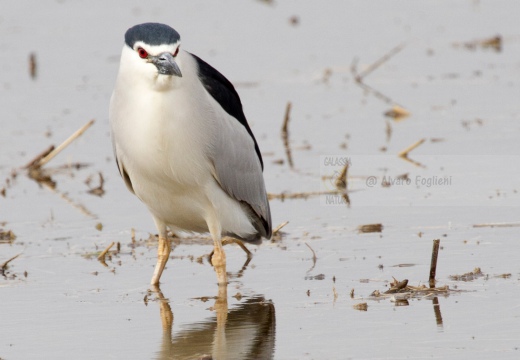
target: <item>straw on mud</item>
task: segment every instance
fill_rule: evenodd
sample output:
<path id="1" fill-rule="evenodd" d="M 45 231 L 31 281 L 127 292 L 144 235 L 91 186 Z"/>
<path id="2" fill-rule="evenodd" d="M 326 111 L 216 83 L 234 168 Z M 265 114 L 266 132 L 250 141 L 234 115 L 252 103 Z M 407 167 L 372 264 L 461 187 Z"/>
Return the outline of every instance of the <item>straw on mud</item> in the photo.
<path id="1" fill-rule="evenodd" d="M 278 194 L 270 193 L 267 194 L 269 200 L 276 199 L 284 200 L 287 199 L 305 199 L 312 196 L 329 195 L 331 195 L 341 193 L 337 190 L 332 190 L 334 191 L 312 191 L 308 192 L 288 193 L 282 193 Z"/>
<path id="2" fill-rule="evenodd" d="M 438 254 L 440 242 L 440 239 L 436 239 L 434 240 L 433 241 L 433 245 L 431 263 L 430 267 L 429 282 L 430 288 L 435 288 L 435 280 L 437 264 Z"/>
<path id="3" fill-rule="evenodd" d="M 399 105 L 389 97 L 372 87 L 363 82 L 364 78 L 403 49 L 405 47 L 405 43 L 399 45 L 392 49 L 375 62 L 369 66 L 365 70 L 360 73 L 357 72 L 357 67 L 358 59 L 354 57 L 351 67 L 351 72 L 354 78 L 357 85 L 368 92 L 370 92 L 385 102 L 390 104 Z"/>
<path id="4" fill-rule="evenodd" d="M 37 65 L 36 54 L 34 53 L 30 53 L 29 58 L 29 73 L 32 79 L 34 80 L 37 76 Z"/>
<path id="5" fill-rule="evenodd" d="M 286 221 L 280 224 L 272 231 L 272 235 L 274 236 L 275 235 L 284 227 L 290 222 L 288 221 Z"/>
<path id="6" fill-rule="evenodd" d="M 404 158 L 408 158 L 408 154 L 413 150 L 422 144 L 427 140 L 423 138 L 413 143 L 413 144 L 409 146 L 405 149 L 400 152 L 399 152 L 398 156 Z"/>
<path id="7" fill-rule="evenodd" d="M 64 149 L 73 141 L 80 136 L 93 124 L 95 120 L 93 119 L 92 119 L 74 133 L 72 135 L 56 148 L 48 154 L 43 158 L 36 164 L 33 166 L 40 167 L 41 167 L 48 163 L 51 160 Z"/>
<path id="8" fill-rule="evenodd" d="M 305 244 L 311 251 L 313 255 L 313 263 L 312 267 L 306 272 L 308 273 L 313 270 L 315 266 L 317 261 L 317 257 L 315 252 L 312 248 L 308 243 L 305 243 Z"/>
<path id="9" fill-rule="evenodd" d="M 356 77 L 355 80 L 359 82 L 362 82 L 363 78 L 370 74 L 371 73 L 391 58 L 398 53 L 404 48 L 406 44 L 402 43 L 392 49 L 375 62 L 373 63 L 369 66 Z"/>
<path id="10" fill-rule="evenodd" d="M 110 244 L 109 244 L 105 250 L 101 252 L 97 259 L 102 262 L 104 263 L 105 261 L 105 257 L 108 252 L 115 243 L 113 242 Z"/>
<path id="11" fill-rule="evenodd" d="M 289 165 L 292 170 L 293 167 L 293 163 L 290 145 L 289 140 L 289 135 L 288 126 L 290 118 L 290 113 L 292 105 L 291 102 L 287 102 L 283 125 L 282 127 L 282 131 L 281 135 L 283 140 L 287 158 Z"/>
<path id="12" fill-rule="evenodd" d="M 349 166 L 349 162 L 346 162 L 341 172 L 338 177 L 335 181 L 335 186 L 340 190 L 346 190 L 347 188 L 348 182 L 347 177 Z"/>
<path id="13" fill-rule="evenodd" d="M 41 160 L 42 159 L 51 153 L 55 148 L 55 147 L 53 144 L 33 158 L 28 164 L 23 167 L 23 168 L 27 169 L 35 167 Z"/>
<path id="14" fill-rule="evenodd" d="M 18 254 L 14 256 L 6 261 L 1 265 L 0 264 L 0 269 L 4 272 L 7 267 L 7 266 L 10 262 L 14 260 L 22 254 L 21 252 L 20 254 Z"/>
<path id="15" fill-rule="evenodd" d="M 483 223 L 481 224 L 477 224 L 473 225 L 474 228 L 487 227 L 520 227 L 520 223 Z"/>

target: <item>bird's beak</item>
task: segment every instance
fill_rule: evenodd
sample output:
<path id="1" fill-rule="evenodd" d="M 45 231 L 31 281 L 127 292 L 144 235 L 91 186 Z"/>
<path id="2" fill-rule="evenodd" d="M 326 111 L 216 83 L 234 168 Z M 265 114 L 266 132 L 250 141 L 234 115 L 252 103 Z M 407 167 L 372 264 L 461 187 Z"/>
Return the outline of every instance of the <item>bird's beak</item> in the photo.
<path id="1" fill-rule="evenodd" d="M 150 62 L 154 64 L 157 68 L 159 74 L 168 75 L 174 75 L 179 77 L 183 77 L 179 67 L 175 61 L 175 59 L 172 54 L 168 53 L 167 51 L 156 56 L 150 57 Z"/>

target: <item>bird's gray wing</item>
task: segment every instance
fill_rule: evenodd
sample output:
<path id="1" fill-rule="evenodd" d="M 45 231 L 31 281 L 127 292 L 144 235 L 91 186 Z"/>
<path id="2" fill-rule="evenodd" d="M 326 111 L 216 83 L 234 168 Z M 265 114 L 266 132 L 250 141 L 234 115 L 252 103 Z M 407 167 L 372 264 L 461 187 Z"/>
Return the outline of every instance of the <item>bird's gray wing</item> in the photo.
<path id="1" fill-rule="evenodd" d="M 210 156 L 215 168 L 215 177 L 224 191 L 251 209 L 254 216 L 257 220 L 254 224 L 256 229 L 263 237 L 270 238 L 272 230 L 271 217 L 262 171 L 263 167 L 262 158 L 257 143 L 244 115 L 240 99 L 232 84 L 219 72 L 199 58 L 193 55 L 197 62 L 199 77 L 206 90 L 225 111 L 229 115 L 228 119 L 224 119 L 219 125 L 220 129 L 215 135 L 215 139 Z"/>

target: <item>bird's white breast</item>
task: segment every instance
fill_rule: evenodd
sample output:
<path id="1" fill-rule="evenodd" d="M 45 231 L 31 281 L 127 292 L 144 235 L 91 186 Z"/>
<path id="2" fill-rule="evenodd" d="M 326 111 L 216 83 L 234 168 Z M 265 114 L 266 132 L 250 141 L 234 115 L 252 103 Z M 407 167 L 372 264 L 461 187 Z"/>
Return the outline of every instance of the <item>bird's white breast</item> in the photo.
<path id="1" fill-rule="evenodd" d="M 183 228 L 183 224 L 191 224 L 187 230 L 207 231 L 201 208 L 208 201 L 199 189 L 213 181 L 206 157 L 206 141 L 200 134 L 207 125 L 205 102 L 200 97 L 206 96 L 202 88 L 191 82 L 191 86 L 182 78 L 151 74 L 158 80 L 155 89 L 150 83 L 150 79 L 136 77 L 131 68 L 122 66 L 112 98 L 110 119 L 115 150 L 119 160 L 123 165 L 129 176 L 135 193 L 148 207 L 154 216 L 166 222 Z M 184 59 L 184 78 L 197 74 L 190 74 L 194 69 L 187 65 L 190 59 Z M 181 84 L 169 84 L 168 81 L 185 81 Z M 190 104 L 202 104 L 202 106 L 190 106 Z"/>

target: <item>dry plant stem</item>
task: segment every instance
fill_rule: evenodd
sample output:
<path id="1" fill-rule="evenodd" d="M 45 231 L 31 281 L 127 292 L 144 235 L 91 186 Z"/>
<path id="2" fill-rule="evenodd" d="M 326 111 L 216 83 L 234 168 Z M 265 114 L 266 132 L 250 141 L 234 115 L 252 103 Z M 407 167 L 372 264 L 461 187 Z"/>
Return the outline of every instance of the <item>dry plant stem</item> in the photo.
<path id="1" fill-rule="evenodd" d="M 56 146 L 52 145 L 47 148 L 47 149 L 43 151 L 35 157 L 26 165 L 23 167 L 26 169 L 32 168 L 36 166 L 41 160 L 41 159 L 45 157 L 55 149 L 55 147 Z"/>
<path id="2" fill-rule="evenodd" d="M 436 239 L 434 240 L 433 241 L 433 246 L 431 264 L 430 268 L 429 281 L 430 288 L 435 288 L 435 280 L 437 263 L 439 247 L 440 243 L 440 239 Z"/>
<path id="3" fill-rule="evenodd" d="M 351 65 L 351 72 L 354 78 L 356 83 L 362 88 L 368 92 L 372 93 L 377 97 L 389 104 L 399 105 L 389 97 L 372 87 L 364 83 L 363 79 L 388 60 L 402 50 L 406 45 L 403 43 L 390 50 L 390 51 L 378 60 L 371 65 L 364 71 L 360 73 L 357 72 L 357 67 L 358 59 L 355 57 Z"/>
<path id="4" fill-rule="evenodd" d="M 289 135 L 288 126 L 290 118 L 290 113 L 292 105 L 289 101 L 286 106 L 286 108 L 283 125 L 282 128 L 282 137 L 284 144 L 285 149 L 288 162 L 291 169 L 293 168 L 293 163 L 291 150 L 289 140 Z"/>
<path id="5" fill-rule="evenodd" d="M 41 167 L 48 163 L 51 160 L 64 149 L 73 141 L 80 136 L 93 124 L 95 120 L 93 119 L 79 129 L 61 144 L 56 148 L 39 161 L 36 165 L 37 167 Z"/>
<path id="6" fill-rule="evenodd" d="M 335 182 L 335 186 L 340 190 L 346 190 L 348 185 L 347 177 L 349 165 L 347 161 L 340 174 L 336 180 Z"/>
<path id="7" fill-rule="evenodd" d="M 283 200 L 288 199 L 305 199 L 312 196 L 329 195 L 337 194 L 341 193 L 341 192 L 337 190 L 334 190 L 330 191 L 317 191 L 311 192 L 289 193 L 284 193 L 278 194 L 268 193 L 268 199 L 270 200 L 275 199 L 279 199 Z"/>
<path id="8" fill-rule="evenodd" d="M 407 158 L 409 153 L 416 148 L 422 144 L 427 140 L 425 139 L 424 138 L 417 141 L 399 153 L 398 156 L 405 158 Z"/>
<path id="9" fill-rule="evenodd" d="M 107 246 L 100 254 L 97 259 L 101 261 L 104 261 L 105 259 L 105 257 L 109 250 L 113 247 L 115 243 L 113 242 Z"/>
<path id="10" fill-rule="evenodd" d="M 308 273 L 313 270 L 315 266 L 317 261 L 317 257 L 315 252 L 308 243 L 305 243 L 305 244 L 311 251 L 313 255 L 313 266 L 306 272 Z"/>
<path id="11" fill-rule="evenodd" d="M 272 231 L 272 235 L 274 236 L 275 235 L 284 227 L 290 222 L 288 221 L 286 221 L 280 224 Z"/>
<path id="12" fill-rule="evenodd" d="M 474 228 L 487 227 L 520 227 L 520 223 L 483 223 L 481 224 L 477 224 L 473 225 Z"/>
<path id="13" fill-rule="evenodd" d="M 363 78 L 370 74 L 371 73 L 391 58 L 398 53 L 405 47 L 405 43 L 402 43 L 392 49 L 375 62 L 370 65 L 355 78 L 357 82 L 362 82 Z"/>
<path id="14" fill-rule="evenodd" d="M 14 256 L 6 261 L 1 265 L 0 264 L 0 269 L 4 270 L 6 269 L 8 264 L 12 261 L 14 260 L 21 255 L 21 254 L 21 253 Z"/>

